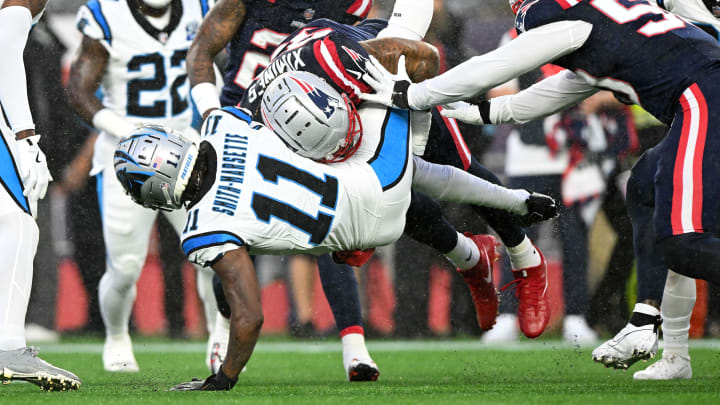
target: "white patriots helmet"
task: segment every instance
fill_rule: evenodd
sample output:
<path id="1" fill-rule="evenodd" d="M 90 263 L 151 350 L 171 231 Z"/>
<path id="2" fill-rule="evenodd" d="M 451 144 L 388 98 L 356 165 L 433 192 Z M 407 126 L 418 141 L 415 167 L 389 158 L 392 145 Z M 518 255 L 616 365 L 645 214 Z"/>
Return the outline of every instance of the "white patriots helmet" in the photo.
<path id="1" fill-rule="evenodd" d="M 359 147 L 362 136 L 362 125 L 354 105 L 345 94 L 341 94 L 321 78 L 309 72 L 294 71 L 285 73 L 274 79 L 264 93 L 261 103 L 261 112 L 264 123 L 277 134 L 291 150 L 302 156 L 321 162 L 340 162 L 349 158 Z"/>
<path id="2" fill-rule="evenodd" d="M 119 182 L 135 202 L 148 208 L 166 210 L 180 209 L 183 205 L 182 195 L 188 185 L 198 154 L 198 146 L 180 133 L 169 128 L 158 125 L 146 125 L 137 129 L 118 143 L 114 155 L 114 169 Z"/>

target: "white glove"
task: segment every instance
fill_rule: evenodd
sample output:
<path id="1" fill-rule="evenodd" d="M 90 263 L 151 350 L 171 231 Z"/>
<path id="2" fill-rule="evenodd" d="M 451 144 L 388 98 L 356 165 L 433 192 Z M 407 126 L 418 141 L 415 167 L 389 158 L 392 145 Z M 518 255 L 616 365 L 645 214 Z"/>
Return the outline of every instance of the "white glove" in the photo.
<path id="1" fill-rule="evenodd" d="M 430 111 L 410 111 L 410 125 L 412 137 L 413 150 L 413 154 L 417 156 L 423 156 L 425 151 L 426 145 L 428 141 L 430 128 L 432 121 L 432 115 Z"/>
<path id="2" fill-rule="evenodd" d="M 440 113 L 447 118 L 453 118 L 466 123 L 476 125 L 483 125 L 484 123 L 480 111 L 479 106 L 477 105 L 461 101 L 442 106 L 444 107 Z"/>
<path id="3" fill-rule="evenodd" d="M 19 162 L 24 190 L 23 193 L 33 205 L 45 196 L 48 184 L 53 179 L 48 169 L 45 155 L 40 148 L 38 144 L 41 135 L 35 135 L 30 137 L 22 139 L 16 141 L 19 157 Z"/>
<path id="4" fill-rule="evenodd" d="M 411 83 L 405 67 L 405 58 L 402 54 L 398 60 L 397 74 L 394 75 L 384 68 L 384 66 L 371 55 L 370 60 L 365 66 L 367 71 L 362 78 L 368 85 L 374 89 L 375 93 L 362 93 L 359 95 L 360 99 L 367 101 L 384 105 L 390 107 L 408 109 L 408 104 L 407 91 Z"/>

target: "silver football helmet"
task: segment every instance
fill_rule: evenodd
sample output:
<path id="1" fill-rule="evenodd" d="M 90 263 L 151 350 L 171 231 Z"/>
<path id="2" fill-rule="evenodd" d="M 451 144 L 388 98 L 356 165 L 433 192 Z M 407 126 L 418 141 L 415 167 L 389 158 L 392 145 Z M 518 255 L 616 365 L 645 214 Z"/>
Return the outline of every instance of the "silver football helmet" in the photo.
<path id="1" fill-rule="evenodd" d="M 261 111 L 264 122 L 271 129 L 297 154 L 320 162 L 338 162 L 346 160 L 356 151 L 360 144 L 362 136 L 362 125 L 354 105 L 345 94 L 341 94 L 321 78 L 311 73 L 296 71 L 282 74 L 273 80 L 264 93 L 261 103 Z"/>
<path id="2" fill-rule="evenodd" d="M 198 146 L 193 142 L 187 139 L 180 133 L 168 128 L 158 125 L 146 125 L 137 129 L 118 143 L 114 156 L 114 166 L 117 177 L 123 187 L 135 202 L 148 208 L 168 210 L 177 209 L 183 207 L 182 195 L 188 183 L 198 155 Z"/>

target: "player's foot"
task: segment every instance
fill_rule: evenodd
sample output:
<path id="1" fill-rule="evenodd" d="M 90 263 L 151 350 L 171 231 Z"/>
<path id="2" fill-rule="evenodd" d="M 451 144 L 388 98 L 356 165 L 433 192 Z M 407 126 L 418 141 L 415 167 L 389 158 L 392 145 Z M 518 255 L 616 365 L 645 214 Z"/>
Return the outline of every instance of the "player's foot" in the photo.
<path id="1" fill-rule="evenodd" d="M 626 369 L 639 360 L 646 360 L 655 356 L 658 348 L 658 341 L 657 326 L 653 324 L 638 326 L 628 323 L 623 329 L 618 332 L 616 336 L 597 347 L 592 353 L 593 360 L 603 364 L 607 367 L 612 367 L 618 369 Z"/>
<path id="2" fill-rule="evenodd" d="M 129 334 L 113 337 L 107 336 L 104 346 L 103 353 L 103 363 L 105 371 L 114 372 L 138 372 L 139 368 L 133 353 L 132 343 Z"/>
<path id="3" fill-rule="evenodd" d="M 545 330 L 550 318 L 550 312 L 547 277 L 547 263 L 541 251 L 535 247 L 536 250 L 540 256 L 541 263 L 534 267 L 513 270 L 514 281 L 504 286 L 501 291 L 513 285 L 516 285 L 516 294 L 518 298 L 518 319 L 520 328 L 525 335 L 529 338 L 534 338 L 539 336 Z"/>
<path id="4" fill-rule="evenodd" d="M 486 330 L 490 330 L 495 323 L 498 312 L 499 301 L 498 292 L 492 280 L 493 266 L 494 262 L 498 260 L 499 256 L 497 248 L 499 244 L 493 236 L 484 234 L 478 235 L 473 235 L 469 233 L 464 234 L 478 246 L 480 254 L 480 258 L 477 264 L 472 268 L 463 270 L 457 269 L 463 277 L 470 290 L 472 296 L 476 311 L 478 323 L 481 329 Z"/>
<path id="5" fill-rule="evenodd" d="M 214 330 L 208 340 L 208 345 L 206 355 L 206 365 L 213 374 L 217 374 L 220 367 L 224 361 L 225 356 L 227 352 L 230 330 L 229 319 L 217 313 Z"/>
<path id="6" fill-rule="evenodd" d="M 662 358 L 645 369 L 635 372 L 633 376 L 634 380 L 661 380 L 684 379 L 691 379 L 692 373 L 690 358 L 676 354 L 663 353 Z"/>
<path id="7" fill-rule="evenodd" d="M 518 339 L 518 327 L 516 315 L 503 313 L 498 316 L 496 324 L 493 328 L 482 335 L 481 340 L 482 342 L 492 344 L 498 344 L 517 341 Z"/>
<path id="8" fill-rule="evenodd" d="M 30 347 L 26 347 L 10 351 L 0 351 L 0 381 L 4 384 L 19 380 L 26 381 L 38 385 L 42 390 L 55 391 L 74 390 L 78 389 L 81 384 L 80 379 L 72 373 L 56 367 L 37 357 L 37 349 Z"/>
<path id="9" fill-rule="evenodd" d="M 351 362 L 347 371 L 348 379 L 351 382 L 376 381 L 380 374 L 375 362 L 369 359 L 363 360 L 353 359 Z"/>
<path id="10" fill-rule="evenodd" d="M 564 340 L 572 344 L 579 345 L 586 345 L 594 343 L 597 341 L 598 337 L 596 333 L 587 323 L 585 318 L 580 315 L 568 315 L 564 317 L 563 324 L 563 336 Z"/>

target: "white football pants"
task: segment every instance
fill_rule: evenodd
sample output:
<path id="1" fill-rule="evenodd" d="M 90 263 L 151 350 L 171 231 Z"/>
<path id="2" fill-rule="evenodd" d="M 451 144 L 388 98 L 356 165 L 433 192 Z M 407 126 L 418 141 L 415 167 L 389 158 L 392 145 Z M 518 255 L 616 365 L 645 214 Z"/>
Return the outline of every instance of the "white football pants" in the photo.
<path id="1" fill-rule="evenodd" d="M 136 293 L 136 285 L 146 258 L 150 234 L 158 212 L 138 205 L 127 196 L 110 165 L 110 169 L 104 171 L 98 175 L 98 190 L 104 238 L 107 253 L 106 270 L 99 284 L 99 300 L 101 312 L 108 336 L 118 336 L 128 333 L 128 325 Z M 204 305 L 208 333 L 214 329 L 217 308 L 212 287 L 212 279 L 213 273 L 211 269 L 204 269 L 196 266 L 197 272 L 197 291 Z M 176 231 L 180 235 L 187 219 L 185 209 L 164 213 Z"/>

